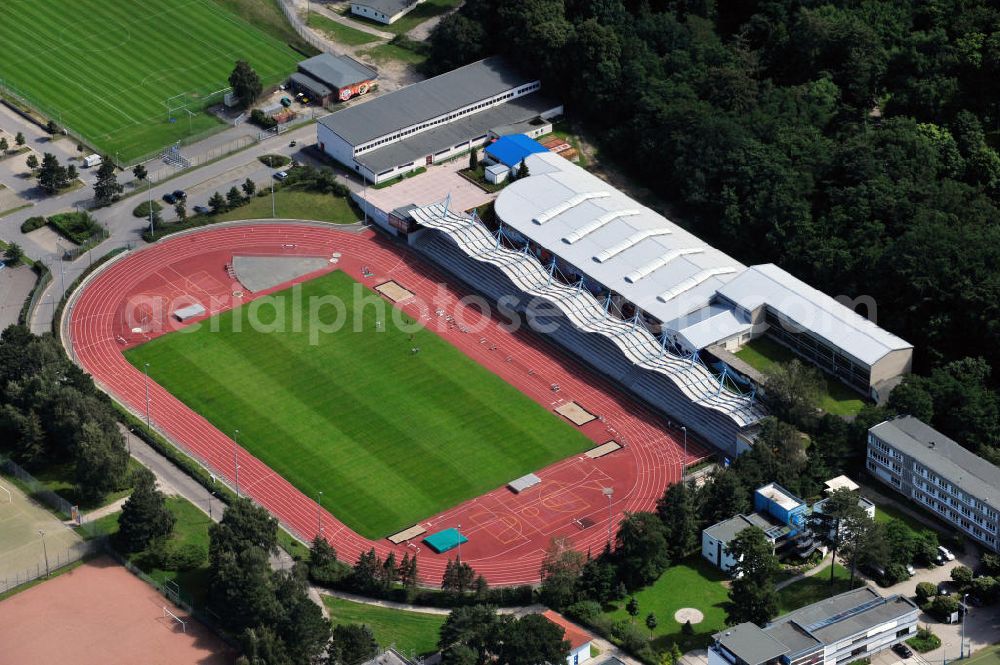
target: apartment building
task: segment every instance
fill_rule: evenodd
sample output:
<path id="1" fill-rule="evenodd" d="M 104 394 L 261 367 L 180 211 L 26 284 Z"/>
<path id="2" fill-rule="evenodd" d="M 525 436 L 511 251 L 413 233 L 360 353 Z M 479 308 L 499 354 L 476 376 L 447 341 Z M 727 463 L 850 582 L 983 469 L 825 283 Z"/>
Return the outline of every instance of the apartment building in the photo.
<path id="1" fill-rule="evenodd" d="M 995 552 L 1000 552 L 997 529 L 1000 524 L 1000 469 L 914 417 L 905 416 L 880 423 L 869 430 L 866 466 L 870 474 L 895 491 L 921 505 L 964 534 Z"/>

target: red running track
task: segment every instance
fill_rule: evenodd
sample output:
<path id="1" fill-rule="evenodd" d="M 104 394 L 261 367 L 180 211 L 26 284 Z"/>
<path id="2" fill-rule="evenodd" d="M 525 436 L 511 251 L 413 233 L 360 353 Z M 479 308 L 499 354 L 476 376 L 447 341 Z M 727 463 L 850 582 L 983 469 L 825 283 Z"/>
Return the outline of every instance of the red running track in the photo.
<path id="1" fill-rule="evenodd" d="M 683 447 L 664 419 L 532 331 L 511 332 L 498 321 L 458 301 L 469 293 L 447 284 L 454 281 L 417 254 L 368 231 L 354 233 L 321 226 L 285 223 L 221 227 L 170 238 L 111 263 L 90 279 L 71 305 L 69 326 L 75 359 L 112 396 L 141 415 L 146 407 L 144 374 L 126 361 L 121 351 L 179 327 L 169 314 L 177 307 L 198 302 L 207 308 L 206 317 L 269 293 L 249 293 L 226 271 L 234 255 L 341 257 L 327 268 L 295 281 L 303 281 L 336 268 L 371 287 L 392 279 L 416 295 L 397 306 L 546 408 L 572 400 L 599 417 L 579 429 L 597 444 L 614 439 L 624 448 L 594 461 L 580 454 L 536 471 L 543 483 L 516 496 L 504 486 L 421 522 L 430 532 L 459 525 L 470 541 L 461 547 L 461 557 L 495 586 L 538 582 L 542 554 L 553 537 L 567 538 L 579 551 L 599 551 L 624 512 L 651 509 L 666 486 L 679 478 Z M 235 442 L 150 379 L 150 415 L 157 428 L 233 485 Z M 318 530 L 316 503 L 240 447 L 239 452 L 240 488 L 300 536 L 311 540 Z M 458 551 L 437 555 L 417 541 L 395 547 L 388 540 L 370 541 L 357 535 L 324 509 L 321 531 L 346 562 L 373 546 L 380 555 L 418 553 L 422 582 L 438 585 L 447 560 Z M 706 450 L 692 441 L 688 464 L 702 457 Z M 151 298 L 169 301 L 166 307 L 141 306 Z M 614 487 L 611 506 L 602 489 Z"/>

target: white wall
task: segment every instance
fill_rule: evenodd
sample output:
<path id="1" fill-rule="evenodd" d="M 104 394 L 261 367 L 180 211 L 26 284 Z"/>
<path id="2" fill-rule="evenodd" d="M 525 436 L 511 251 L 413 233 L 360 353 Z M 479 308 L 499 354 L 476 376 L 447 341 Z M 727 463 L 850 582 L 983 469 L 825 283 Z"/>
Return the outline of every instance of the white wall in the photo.
<path id="1" fill-rule="evenodd" d="M 590 660 L 590 642 L 588 642 L 569 653 L 567 660 L 567 665 L 578 665 Z"/>
<path id="2" fill-rule="evenodd" d="M 721 549 L 721 561 L 717 560 L 719 551 L 718 547 L 719 541 L 704 531 L 702 533 L 702 556 L 714 565 L 718 567 L 724 572 L 728 572 L 736 563 L 736 559 L 728 554 L 724 544 Z"/>
<path id="3" fill-rule="evenodd" d="M 317 141 L 326 153 L 349 168 L 354 170 L 355 163 L 353 157 L 353 147 L 347 142 L 321 123 L 317 123 Z"/>

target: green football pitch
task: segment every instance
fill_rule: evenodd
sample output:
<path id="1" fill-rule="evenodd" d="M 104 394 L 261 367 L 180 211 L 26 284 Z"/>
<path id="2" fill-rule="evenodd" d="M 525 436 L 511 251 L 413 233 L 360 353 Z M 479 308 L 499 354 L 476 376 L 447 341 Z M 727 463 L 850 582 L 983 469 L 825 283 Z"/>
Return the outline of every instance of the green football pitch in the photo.
<path id="1" fill-rule="evenodd" d="M 126 161 L 152 152 L 187 136 L 223 126 L 218 120 L 202 111 L 207 101 L 221 101 L 221 96 L 210 96 L 228 86 L 227 80 L 237 58 L 249 61 L 266 85 L 276 83 L 293 70 L 300 56 L 286 45 L 255 28 L 211 0 L 5 0 L 0 3 L 0 84 L 60 124 L 78 133 L 102 151 Z M 168 108 L 187 104 L 194 116 L 179 108 L 168 119 Z"/>
<path id="2" fill-rule="evenodd" d="M 338 332 L 320 335 L 318 344 L 311 346 L 308 323 L 295 333 L 295 312 L 290 305 L 277 317 L 270 306 L 261 307 L 258 318 L 284 328 L 284 332 L 253 331 L 250 304 L 221 314 L 192 332 L 177 331 L 125 352 L 128 360 L 139 368 L 149 362 L 151 377 L 226 434 L 240 429 L 239 443 L 310 497 L 323 491 L 323 505 L 356 532 L 370 538 L 383 537 L 558 460 L 587 449 L 592 443 L 575 429 L 460 352 L 438 335 L 422 329 L 414 333 L 394 325 L 390 306 L 339 270 L 301 285 L 301 301 L 307 304 L 312 296 L 334 296 L 346 303 L 344 324 Z M 382 306 L 382 323 L 376 305 L 353 306 L 359 288 Z M 323 307 L 319 319 L 327 326 L 339 315 L 333 307 Z M 290 304 L 290 290 L 275 295 Z"/>

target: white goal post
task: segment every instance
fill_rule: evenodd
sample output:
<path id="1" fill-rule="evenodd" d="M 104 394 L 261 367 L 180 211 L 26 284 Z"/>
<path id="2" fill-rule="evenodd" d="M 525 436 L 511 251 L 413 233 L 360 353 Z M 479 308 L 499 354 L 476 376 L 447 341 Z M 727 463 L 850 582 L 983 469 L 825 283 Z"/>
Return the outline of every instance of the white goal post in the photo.
<path id="1" fill-rule="evenodd" d="M 186 635 L 186 621 L 182 619 L 177 615 L 172 612 L 165 606 L 163 606 L 163 617 L 165 618 L 170 617 L 180 625 L 183 631 Z"/>

